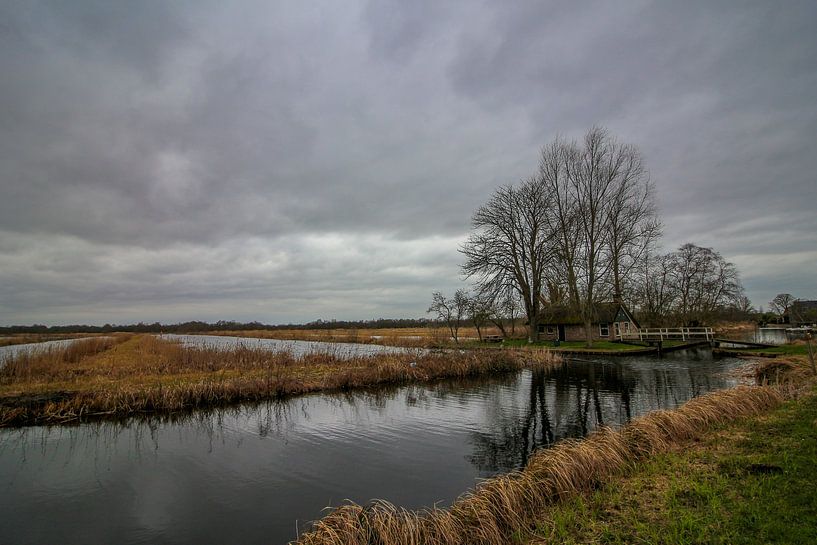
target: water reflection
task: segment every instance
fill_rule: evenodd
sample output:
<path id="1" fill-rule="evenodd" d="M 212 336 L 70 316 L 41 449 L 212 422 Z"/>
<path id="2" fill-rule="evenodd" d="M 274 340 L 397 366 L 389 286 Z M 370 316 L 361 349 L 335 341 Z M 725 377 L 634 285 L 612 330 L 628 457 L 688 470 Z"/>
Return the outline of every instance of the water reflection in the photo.
<path id="1" fill-rule="evenodd" d="M 486 426 L 473 434 L 474 454 L 468 459 L 482 471 L 495 473 L 524 467 L 532 453 L 538 448 L 547 447 L 564 438 L 582 437 L 602 425 L 617 426 L 628 422 L 636 415 L 660 408 L 674 408 L 693 397 L 732 384 L 729 380 L 716 372 L 707 351 L 685 353 L 684 360 L 672 356 L 660 365 L 648 364 L 642 359 L 570 362 L 549 371 L 535 370 L 531 375 L 524 403 L 515 405 L 507 400 L 495 400 L 486 414 Z M 692 365 L 679 365 L 679 361 L 685 362 Z"/>
<path id="2" fill-rule="evenodd" d="M 61 427 L 39 427 L 0 431 L 0 509 L 6 522 L 0 531 L 2 543 L 72 542 L 93 543 L 183 543 L 210 542 L 283 543 L 293 538 L 328 505 L 337 505 L 348 499 L 362 503 L 379 497 L 409 508 L 448 504 L 479 479 L 524 465 L 533 451 L 565 437 L 580 437 L 601 424 L 617 425 L 653 408 L 673 407 L 698 394 L 732 384 L 719 373 L 738 362 L 690 355 L 660 360 L 641 359 L 571 363 L 555 369 L 488 378 L 369 390 L 341 395 L 311 395 L 283 402 L 246 405 L 207 412 Z"/>

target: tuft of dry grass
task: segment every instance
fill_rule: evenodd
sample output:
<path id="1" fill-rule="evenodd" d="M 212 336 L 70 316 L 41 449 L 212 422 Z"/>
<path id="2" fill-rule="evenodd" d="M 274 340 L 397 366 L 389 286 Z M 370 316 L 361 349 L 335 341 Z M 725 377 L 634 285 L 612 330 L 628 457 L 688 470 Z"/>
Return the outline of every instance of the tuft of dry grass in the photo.
<path id="1" fill-rule="evenodd" d="M 548 351 L 484 350 L 383 354 L 345 358 L 336 354 L 316 353 L 297 358 L 289 352 L 273 352 L 263 348 L 240 345 L 230 348 L 188 347 L 150 335 L 140 335 L 111 339 L 80 340 L 72 346 L 13 357 L 0 371 L 0 426 L 58 423 L 93 417 L 119 417 L 152 412 L 181 411 L 247 401 L 271 399 L 323 390 L 342 391 L 369 386 L 467 377 L 482 374 L 516 371 L 524 367 L 556 364 L 562 360 Z"/>
<path id="2" fill-rule="evenodd" d="M 566 440 L 535 454 L 524 469 L 489 479 L 461 497 L 449 509 L 434 509 L 418 512 L 401 509 L 382 501 L 375 502 L 365 507 L 353 504 L 342 506 L 314 524 L 311 530 L 301 536 L 296 543 L 300 545 L 415 545 L 419 544 L 456 545 L 500 544 L 530 534 L 539 515 L 556 501 L 590 490 L 609 480 L 639 460 L 695 438 L 713 426 L 738 418 L 759 414 L 780 404 L 785 397 L 775 386 L 749 387 L 744 386 L 695 398 L 675 411 L 657 411 L 635 420 L 618 431 L 602 428 L 583 440 Z"/>

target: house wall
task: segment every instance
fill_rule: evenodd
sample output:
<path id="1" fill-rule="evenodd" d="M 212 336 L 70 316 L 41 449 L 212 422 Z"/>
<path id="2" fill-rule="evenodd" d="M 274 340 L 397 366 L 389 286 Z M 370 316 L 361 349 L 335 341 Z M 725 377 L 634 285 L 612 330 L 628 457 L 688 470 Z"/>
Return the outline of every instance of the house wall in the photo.
<path id="1" fill-rule="evenodd" d="M 584 326 L 575 324 L 564 324 L 565 332 L 565 341 L 585 341 L 586 339 Z M 592 340 L 596 341 L 601 340 L 617 340 L 614 323 L 610 323 L 607 329 L 608 335 L 602 336 L 599 324 L 593 324 L 592 331 Z M 548 325 L 544 325 L 544 330 L 538 334 L 539 341 L 555 341 L 558 337 L 558 324 L 551 324 L 552 332 L 548 333 Z M 630 334 L 637 334 L 638 330 L 634 322 L 626 321 L 628 322 L 618 322 L 619 330 L 625 332 L 625 338 L 628 330 Z M 627 327 L 625 324 L 629 324 L 629 331 Z"/>
<path id="2" fill-rule="evenodd" d="M 565 341 L 586 341 L 584 325 L 569 324 L 564 326 L 565 330 Z M 548 333 L 546 325 L 544 332 L 539 333 L 538 339 L 542 341 L 555 341 L 558 337 L 558 329 L 557 325 L 553 325 L 553 333 Z M 594 324 L 592 330 L 592 336 L 593 340 L 612 340 L 612 328 L 609 329 L 609 335 L 602 337 L 600 334 L 599 324 Z"/>

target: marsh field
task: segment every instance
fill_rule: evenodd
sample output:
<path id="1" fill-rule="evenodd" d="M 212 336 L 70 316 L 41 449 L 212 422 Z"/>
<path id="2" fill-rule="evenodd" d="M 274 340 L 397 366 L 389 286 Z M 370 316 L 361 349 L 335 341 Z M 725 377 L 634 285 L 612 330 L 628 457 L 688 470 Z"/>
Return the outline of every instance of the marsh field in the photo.
<path id="1" fill-rule="evenodd" d="M 675 408 L 698 396 L 738 384 L 733 372 L 743 363 L 735 358 L 713 359 L 708 351 L 677 353 L 662 359 L 639 357 L 562 362 L 546 355 L 537 363 L 513 359 L 516 350 L 484 350 L 492 359 L 481 360 L 480 352 L 429 354 L 427 363 L 415 353 L 362 356 L 340 363 L 331 355 L 317 353 L 300 360 L 259 354 L 256 347 L 232 351 L 232 359 L 220 360 L 218 348 L 193 348 L 149 336 L 117 336 L 74 345 L 57 366 L 38 363 L 32 354 L 30 374 L 3 369 L 3 397 L 24 385 L 31 396 L 53 386 L 66 393 L 74 388 L 122 393 L 141 386 L 175 400 L 173 383 L 211 384 L 232 384 L 233 375 L 265 382 L 267 366 L 281 372 L 279 379 L 319 382 L 341 372 L 345 386 L 333 390 L 170 411 L 131 411 L 127 417 L 110 418 L 55 412 L 71 418 L 62 426 L 58 418 L 0 430 L 0 507 L 12 523 L 2 531 L 11 542 L 122 543 L 228 541 L 282 543 L 299 538 L 321 544 L 334 524 L 343 523 L 345 510 L 316 528 L 310 524 L 350 500 L 364 506 L 376 497 L 407 509 L 448 508 L 483 479 L 516 471 L 530 465 L 537 452 L 564 439 L 582 437 L 605 425 L 618 427 L 650 411 Z M 352 376 L 372 377 L 372 366 L 389 379 L 379 384 L 347 386 Z M 447 375 L 431 379 L 435 364 L 444 363 Z M 222 360 L 217 371 L 207 367 Z"/>

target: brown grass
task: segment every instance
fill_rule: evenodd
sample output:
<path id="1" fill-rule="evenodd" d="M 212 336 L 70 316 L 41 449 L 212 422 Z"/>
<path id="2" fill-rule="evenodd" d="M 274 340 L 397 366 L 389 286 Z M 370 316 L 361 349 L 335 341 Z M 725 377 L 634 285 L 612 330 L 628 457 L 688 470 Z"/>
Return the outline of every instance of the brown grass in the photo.
<path id="1" fill-rule="evenodd" d="M 37 343 L 56 340 L 73 339 L 78 338 L 99 336 L 98 334 L 84 333 L 67 333 L 65 334 L 12 334 L 5 336 L 0 336 L 0 347 L 24 344 Z"/>
<path id="2" fill-rule="evenodd" d="M 676 411 L 656 411 L 634 421 L 617 432 L 605 427 L 583 440 L 567 440 L 534 455 L 524 469 L 487 480 L 460 498 L 449 508 L 417 512 L 400 509 L 385 502 L 375 502 L 365 507 L 353 504 L 342 506 L 315 524 L 311 531 L 301 536 L 296 543 L 303 545 L 339 545 L 380 544 L 384 545 L 451 544 L 469 545 L 506 543 L 530 534 L 539 515 L 556 501 L 591 489 L 619 474 L 638 460 L 700 436 L 706 430 L 723 422 L 764 412 L 780 404 L 785 396 L 776 388 L 766 387 L 742 387 L 713 393 L 691 400 Z"/>
<path id="3" fill-rule="evenodd" d="M 298 359 L 288 352 L 272 352 L 263 348 L 239 346 L 234 348 L 187 347 L 149 335 L 80 341 L 66 348 L 19 356 L 9 361 L 0 371 L 0 426 L 66 422 L 89 417 L 120 417 L 142 413 L 180 411 L 247 401 L 271 399 L 323 390 L 339 391 L 375 385 L 425 381 L 513 371 L 532 365 L 548 365 L 562 360 L 546 351 L 484 350 L 389 354 L 345 358 L 332 354 L 311 354 Z"/>
<path id="4" fill-rule="evenodd" d="M 236 331 L 218 331 L 206 333 L 213 335 L 292 340 L 335 342 L 370 344 L 379 344 L 391 346 L 433 348 L 453 345 L 449 330 L 444 327 L 419 327 L 417 328 L 382 328 L 340 329 L 291 329 Z M 475 327 L 461 327 L 458 334 L 461 342 L 475 341 L 479 338 Z M 482 335 L 499 335 L 501 330 L 492 326 L 483 328 Z M 517 336 L 524 336 L 526 333 L 522 327 L 516 327 Z"/>

